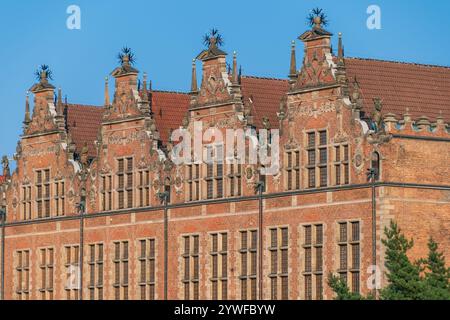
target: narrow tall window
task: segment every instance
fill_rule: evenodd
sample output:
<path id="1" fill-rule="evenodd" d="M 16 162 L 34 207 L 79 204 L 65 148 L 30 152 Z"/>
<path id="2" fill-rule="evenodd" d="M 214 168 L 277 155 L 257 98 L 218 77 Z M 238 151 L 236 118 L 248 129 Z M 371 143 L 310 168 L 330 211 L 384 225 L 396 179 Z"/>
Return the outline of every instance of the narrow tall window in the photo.
<path id="1" fill-rule="evenodd" d="M 30 294 L 30 250 L 20 250 L 15 252 L 15 278 L 16 280 L 15 295 L 18 300 L 29 300 Z"/>
<path id="2" fill-rule="evenodd" d="M 195 201 L 200 199 L 200 165 L 198 164 L 189 164 L 187 168 L 188 168 L 188 179 L 187 184 L 188 182 L 189 201 Z"/>
<path id="3" fill-rule="evenodd" d="M 328 184 L 328 163 L 327 130 L 315 132 L 309 132 L 307 135 L 307 147 L 306 149 L 308 161 L 306 166 L 308 174 L 308 188 L 322 187 L 326 187 Z M 319 178 L 317 183 L 316 177 Z"/>
<path id="4" fill-rule="evenodd" d="M 271 264 L 269 277 L 271 285 L 271 299 L 274 300 L 280 299 L 287 300 L 289 292 L 288 279 L 288 228 L 274 228 L 270 230 L 270 238 L 271 244 L 269 249 Z"/>
<path id="5" fill-rule="evenodd" d="M 110 175 L 104 175 L 102 176 L 101 177 L 101 186 L 100 190 L 101 196 L 101 210 L 104 211 L 108 211 L 112 210 L 112 176 Z"/>
<path id="6" fill-rule="evenodd" d="M 241 231 L 241 246 L 239 251 L 240 255 L 240 276 L 239 276 L 241 287 L 241 300 L 257 300 L 257 253 L 258 235 L 256 230 L 251 230 L 249 231 Z"/>
<path id="7" fill-rule="evenodd" d="M 338 145 L 334 147 L 335 151 L 334 167 L 335 169 L 335 185 L 342 185 L 349 184 L 349 149 L 348 145 Z"/>
<path id="8" fill-rule="evenodd" d="M 54 290 L 54 248 L 41 248 L 40 251 L 40 259 L 39 263 L 40 275 L 39 291 L 41 300 L 53 300 Z"/>
<path id="9" fill-rule="evenodd" d="M 242 194 L 242 179 L 241 181 L 242 173 L 242 167 L 238 159 L 234 159 L 232 163 L 230 163 L 229 168 L 229 184 L 230 182 L 229 189 L 229 195 L 233 197 L 236 196 L 241 196 Z"/>
<path id="10" fill-rule="evenodd" d="M 139 203 L 139 207 L 145 207 L 150 206 L 150 171 L 148 170 L 143 170 L 138 173 L 139 178 L 138 191 Z"/>
<path id="11" fill-rule="evenodd" d="M 138 260 L 139 264 L 139 270 L 140 274 L 139 281 L 139 295 L 141 300 L 155 300 L 156 296 L 156 260 L 155 239 L 144 239 L 139 241 L 140 245 L 140 252 Z"/>
<path id="12" fill-rule="evenodd" d="M 50 217 L 51 214 L 50 209 L 50 169 L 40 170 L 36 171 L 36 194 L 37 216 L 39 218 L 43 218 Z"/>
<path id="13" fill-rule="evenodd" d="M 128 282 L 129 270 L 128 266 L 129 260 L 129 248 L 128 241 L 122 241 L 120 242 L 114 242 L 114 256 L 113 260 L 114 268 L 114 278 L 113 287 L 115 300 L 128 300 Z"/>
<path id="14" fill-rule="evenodd" d="M 374 152 L 372 155 L 372 157 L 371 166 L 374 171 L 374 175 L 375 181 L 378 181 L 380 178 L 380 160 L 380 156 L 378 152 Z"/>
<path id="15" fill-rule="evenodd" d="M 323 299 L 323 224 L 317 224 L 315 225 L 307 225 L 303 226 L 304 241 L 303 242 L 304 257 L 305 261 L 303 274 L 304 286 L 304 300 L 310 300 L 314 299 L 319 300 Z"/>
<path id="16" fill-rule="evenodd" d="M 341 278 L 346 282 L 353 292 L 358 293 L 360 292 L 360 221 L 353 221 L 351 222 L 340 222 L 339 225 L 338 249 L 339 247 L 339 267 L 338 272 Z"/>
<path id="17" fill-rule="evenodd" d="M 224 167 L 223 159 L 224 161 L 223 154 L 223 146 L 219 145 L 220 146 L 216 146 L 216 157 L 217 161 L 216 166 L 216 173 L 215 177 L 216 183 L 216 198 L 222 198 L 223 196 L 223 180 L 224 170 L 223 165 Z"/>
<path id="18" fill-rule="evenodd" d="M 31 215 L 32 209 L 31 186 L 23 186 L 22 189 L 22 216 L 23 220 L 29 220 L 33 217 Z"/>
<path id="19" fill-rule="evenodd" d="M 307 161 L 308 183 L 308 187 L 311 188 L 315 188 L 316 186 L 316 177 L 315 179 L 316 173 L 316 136 L 315 132 L 311 132 L 307 134 L 308 139 L 307 144 L 307 155 L 308 161 Z"/>
<path id="20" fill-rule="evenodd" d="M 183 246 L 184 248 L 182 256 L 183 264 L 183 277 L 182 282 L 184 293 L 184 300 L 199 300 L 199 267 L 200 269 L 199 260 L 199 235 L 191 235 L 189 236 L 183 236 Z"/>
<path id="21" fill-rule="evenodd" d="M 213 182 L 214 176 L 214 167 L 212 163 L 207 163 L 206 166 L 206 171 L 207 169 L 206 175 L 206 179 L 205 177 L 206 183 L 207 195 L 207 199 L 213 199 L 214 193 L 214 184 L 213 186 L 214 180 Z"/>
<path id="22" fill-rule="evenodd" d="M 286 160 L 287 187 L 287 190 L 296 190 L 300 189 L 300 152 L 298 151 L 288 151 L 286 154 L 287 159 Z"/>
<path id="23" fill-rule="evenodd" d="M 104 296 L 103 292 L 104 280 L 104 259 L 103 244 L 99 243 L 100 244 L 89 244 L 89 253 L 88 265 L 89 279 L 88 285 L 89 293 L 89 300 L 103 300 Z"/>
<path id="24" fill-rule="evenodd" d="M 319 169 L 320 187 L 326 187 L 327 185 L 328 178 L 327 174 L 328 168 L 327 164 L 328 160 L 327 141 L 327 132 L 325 131 L 319 131 L 319 163 L 318 165 Z"/>
<path id="25" fill-rule="evenodd" d="M 228 237 L 227 233 L 215 233 L 211 235 L 211 247 L 210 251 L 211 263 L 211 296 L 212 300 L 226 300 L 228 295 Z"/>
<path id="26" fill-rule="evenodd" d="M 56 181 L 54 185 L 55 203 L 56 216 L 61 216 L 65 215 L 65 182 L 63 181 Z"/>
<path id="27" fill-rule="evenodd" d="M 66 275 L 65 279 L 66 279 L 64 288 L 66 293 L 66 300 L 78 300 L 79 298 L 80 273 L 79 262 L 80 255 L 79 246 L 67 246 L 63 249 L 65 249 L 65 271 Z"/>
<path id="28" fill-rule="evenodd" d="M 133 158 L 126 158 L 124 159 L 118 159 L 118 169 L 117 173 L 118 183 L 118 189 L 117 187 L 119 209 L 129 208 L 133 208 Z"/>

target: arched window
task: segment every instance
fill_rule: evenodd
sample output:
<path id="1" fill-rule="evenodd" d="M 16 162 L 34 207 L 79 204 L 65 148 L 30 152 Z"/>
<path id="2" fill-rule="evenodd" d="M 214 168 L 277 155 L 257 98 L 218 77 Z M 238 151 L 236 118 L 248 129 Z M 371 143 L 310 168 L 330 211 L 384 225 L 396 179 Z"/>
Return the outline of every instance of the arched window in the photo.
<path id="1" fill-rule="evenodd" d="M 374 173 L 374 180 L 377 181 L 379 180 L 380 176 L 380 156 L 378 152 L 374 152 L 372 153 L 371 168 L 373 169 Z"/>

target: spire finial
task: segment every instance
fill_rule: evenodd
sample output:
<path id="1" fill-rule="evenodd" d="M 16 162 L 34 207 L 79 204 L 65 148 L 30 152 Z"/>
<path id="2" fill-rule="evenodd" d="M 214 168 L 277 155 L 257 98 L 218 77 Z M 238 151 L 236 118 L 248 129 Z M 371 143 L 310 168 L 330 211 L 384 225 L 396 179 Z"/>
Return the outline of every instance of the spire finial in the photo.
<path id="1" fill-rule="evenodd" d="M 60 116 L 63 114 L 63 110 L 62 97 L 62 90 L 60 86 L 58 89 L 57 106 L 57 115 Z"/>
<path id="2" fill-rule="evenodd" d="M 294 40 L 292 40 L 291 45 L 291 52 L 290 67 L 290 71 L 289 76 L 291 80 L 293 80 L 295 79 L 297 75 L 296 62 L 296 53 L 295 49 L 296 49 Z"/>
<path id="3" fill-rule="evenodd" d="M 26 127 L 31 121 L 30 113 L 29 96 L 29 91 L 27 91 L 26 96 L 25 116 L 24 123 Z"/>
<path id="4" fill-rule="evenodd" d="M 144 72 L 143 77 L 143 84 L 142 95 L 145 102 L 149 101 L 148 100 L 147 82 L 147 74 L 148 73 Z"/>
<path id="5" fill-rule="evenodd" d="M 339 59 L 343 59 L 344 55 L 343 47 L 342 42 L 342 34 L 343 33 L 339 32 L 338 37 L 339 37 L 338 44 L 338 57 Z"/>
<path id="6" fill-rule="evenodd" d="M 147 92 L 147 76 L 148 76 L 146 72 L 144 72 L 143 77 L 143 88 L 144 92 Z"/>
<path id="7" fill-rule="evenodd" d="M 236 85 L 239 83 L 238 75 L 237 64 L 237 53 L 235 50 L 233 53 L 233 61 L 232 78 L 232 82 L 235 86 Z"/>
<path id="8" fill-rule="evenodd" d="M 197 83 L 196 68 L 196 59 L 193 59 L 192 62 L 192 69 L 191 86 L 191 93 L 197 93 L 198 91 Z"/>
<path id="9" fill-rule="evenodd" d="M 108 87 L 109 79 L 107 75 L 105 78 L 105 95 L 104 104 L 105 106 L 109 106 L 110 104 L 109 89 L 109 85 Z"/>

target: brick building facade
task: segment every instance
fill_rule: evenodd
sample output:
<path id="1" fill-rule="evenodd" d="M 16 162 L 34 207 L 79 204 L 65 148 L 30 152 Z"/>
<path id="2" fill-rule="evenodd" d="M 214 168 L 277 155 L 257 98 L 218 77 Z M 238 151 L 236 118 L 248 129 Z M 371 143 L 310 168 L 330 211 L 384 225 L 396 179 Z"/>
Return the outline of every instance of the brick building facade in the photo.
<path id="1" fill-rule="evenodd" d="M 33 112 L 27 96 L 23 133 L 14 156 L 18 168 L 10 174 L 7 158 L 0 181 L 0 193 L 6 219 L 2 226 L 2 286 L 5 299 L 80 299 L 143 299 L 331 299 L 334 295 L 325 283 L 329 272 L 340 274 L 354 291 L 368 293 L 372 264 L 383 270 L 382 230 L 393 218 L 416 243 L 411 253 L 414 258 L 425 256 L 428 237 L 433 236 L 446 256 L 450 258 L 450 68 L 344 57 L 341 35 L 336 55 L 331 48 L 332 34 L 324 29 L 319 18 L 314 26 L 299 37 L 305 48 L 302 66 L 297 69 L 296 46 L 292 44 L 288 79 L 258 78 L 239 74 L 236 53 L 227 70 L 226 55 L 211 36 L 208 47 L 193 61 L 191 91 L 187 93 L 157 91 L 148 86 L 146 74 L 141 82 L 128 53 L 122 56 L 122 64 L 110 74 L 115 78 L 114 99 L 110 102 L 108 79 L 105 84 L 105 106 L 87 106 L 68 103 L 49 81 L 48 70 L 42 70 L 40 81 L 30 89 L 34 96 Z M 277 175 L 262 175 L 260 164 L 240 164 L 238 158 L 226 163 L 196 163 L 175 165 L 168 156 L 174 147 L 170 132 L 180 128 L 194 134 L 195 121 L 201 121 L 204 129 L 280 129 L 280 169 Z M 202 63 L 201 85 L 197 83 L 196 60 Z M 211 147 L 217 155 L 223 145 L 211 142 Z M 371 168 L 373 174 L 370 182 L 367 173 Z"/>

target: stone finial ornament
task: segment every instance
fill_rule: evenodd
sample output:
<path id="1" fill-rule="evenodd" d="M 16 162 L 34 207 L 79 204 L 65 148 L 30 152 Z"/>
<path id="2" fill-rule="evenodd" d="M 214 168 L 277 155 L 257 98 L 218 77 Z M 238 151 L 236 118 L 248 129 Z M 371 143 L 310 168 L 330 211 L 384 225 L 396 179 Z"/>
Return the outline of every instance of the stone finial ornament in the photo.
<path id="1" fill-rule="evenodd" d="M 88 158 L 89 150 L 87 142 L 85 142 L 81 151 L 80 156 L 80 160 L 83 167 L 87 167 L 88 163 Z"/>
<path id="2" fill-rule="evenodd" d="M 3 176 L 8 178 L 9 176 L 10 178 L 10 170 L 8 157 L 6 155 L 2 157 Z"/>

